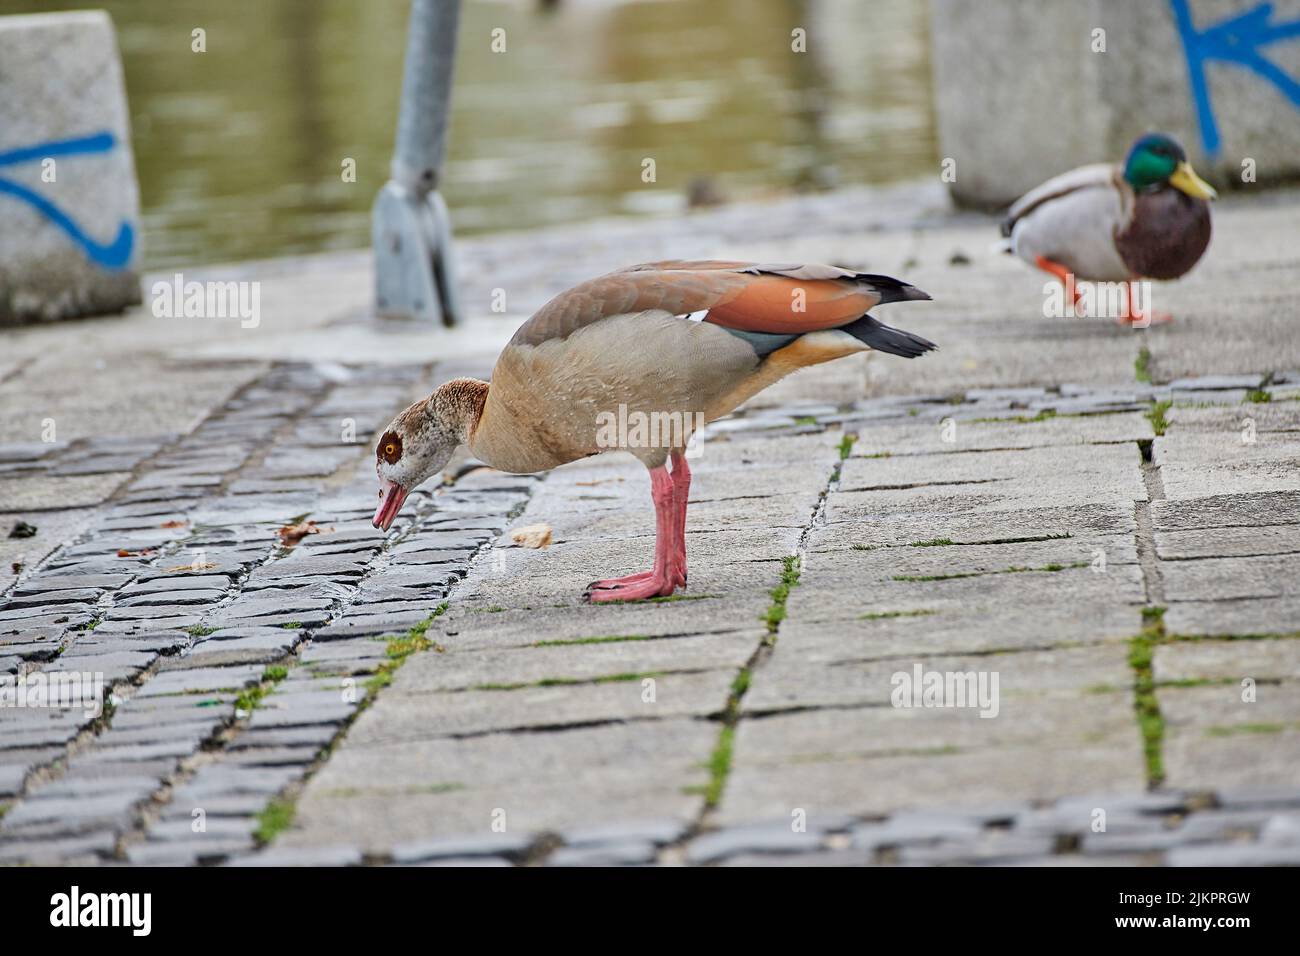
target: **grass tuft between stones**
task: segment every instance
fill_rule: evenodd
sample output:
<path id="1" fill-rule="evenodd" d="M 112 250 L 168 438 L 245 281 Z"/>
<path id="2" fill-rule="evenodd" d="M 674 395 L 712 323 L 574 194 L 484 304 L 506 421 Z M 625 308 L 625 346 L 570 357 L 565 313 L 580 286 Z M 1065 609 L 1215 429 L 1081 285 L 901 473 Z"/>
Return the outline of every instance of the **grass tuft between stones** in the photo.
<path id="1" fill-rule="evenodd" d="M 281 665 L 272 665 L 265 669 L 258 684 L 254 686 L 241 690 L 235 702 L 236 711 L 250 713 L 259 706 L 262 700 L 273 690 L 274 686 L 287 677 L 288 669 Z"/>
<path id="2" fill-rule="evenodd" d="M 1169 424 L 1166 413 L 1172 405 L 1172 400 L 1164 400 L 1155 403 L 1147 413 L 1147 417 L 1151 423 L 1155 436 L 1164 436 Z"/>
<path id="3" fill-rule="evenodd" d="M 1151 376 L 1150 365 L 1152 356 L 1149 348 L 1143 345 L 1139 350 L 1134 363 L 1136 382 L 1150 384 L 1152 380 Z"/>

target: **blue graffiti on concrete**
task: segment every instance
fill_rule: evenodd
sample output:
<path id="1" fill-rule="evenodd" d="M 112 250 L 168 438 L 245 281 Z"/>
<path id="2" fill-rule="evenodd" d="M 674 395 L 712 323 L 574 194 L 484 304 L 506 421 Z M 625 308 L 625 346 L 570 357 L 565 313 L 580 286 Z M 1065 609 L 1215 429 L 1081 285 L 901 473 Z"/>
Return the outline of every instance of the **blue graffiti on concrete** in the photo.
<path id="1" fill-rule="evenodd" d="M 1259 48 L 1281 41 L 1300 38 L 1300 20 L 1270 23 L 1274 10 L 1273 4 L 1267 2 L 1200 31 L 1194 26 L 1188 0 L 1170 0 L 1188 64 L 1192 89 L 1204 151 L 1209 156 L 1217 155 L 1222 144 L 1211 101 L 1205 73 L 1205 63 L 1216 60 L 1248 69 L 1276 86 L 1293 105 L 1300 109 L 1300 84 L 1259 52 Z"/>
<path id="2" fill-rule="evenodd" d="M 70 216 L 49 200 L 30 189 L 4 177 L 0 177 L 0 194 L 8 194 L 28 203 L 69 236 L 85 253 L 91 261 L 107 269 L 121 269 L 129 262 L 134 244 L 134 230 L 128 222 L 121 223 L 116 238 L 109 244 L 100 243 L 88 236 Z M 87 136 L 38 144 L 0 153 L 0 167 L 56 157 L 110 152 L 117 142 L 111 132 L 102 132 Z"/>

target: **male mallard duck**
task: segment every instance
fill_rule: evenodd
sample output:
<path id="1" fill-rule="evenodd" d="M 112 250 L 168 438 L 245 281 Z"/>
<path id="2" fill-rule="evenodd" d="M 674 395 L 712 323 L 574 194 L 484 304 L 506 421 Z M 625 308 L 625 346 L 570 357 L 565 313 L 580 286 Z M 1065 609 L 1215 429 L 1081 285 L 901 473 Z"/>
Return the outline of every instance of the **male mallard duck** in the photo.
<path id="1" fill-rule="evenodd" d="M 1209 244 L 1212 229 L 1208 201 L 1217 197 L 1215 190 L 1195 174 L 1181 145 L 1170 135 L 1152 132 L 1136 140 L 1122 165 L 1094 164 L 1078 168 L 1048 180 L 1015 202 L 1001 225 L 1002 235 L 1009 238 L 1006 250 L 1060 279 L 1078 303 L 1079 295 L 1073 280 L 1129 283 L 1122 323 L 1140 321 L 1146 316 L 1135 314 L 1133 282 L 1140 279 L 1173 279 L 1182 276 L 1196 264 Z M 1151 321 L 1170 321 L 1169 315 L 1150 315 Z"/>
<path id="2" fill-rule="evenodd" d="M 883 303 L 929 299 L 929 295 L 897 279 L 820 265 L 759 265 L 741 262 L 669 261 L 635 266 L 588 281 L 554 298 L 519 328 L 498 359 L 490 382 L 456 378 L 398 415 L 385 430 L 376 447 L 380 499 L 373 524 L 387 531 L 411 490 L 440 471 L 460 444 L 494 469 L 517 474 L 538 472 L 605 451 L 628 450 L 648 468 L 656 518 L 654 569 L 628 577 L 594 582 L 588 589 L 591 601 L 633 600 L 668 594 L 686 581 L 685 523 L 690 474 L 683 451 L 699 424 L 719 418 L 793 370 L 872 349 L 913 359 L 935 346 L 926 339 L 879 323 L 867 311 Z M 621 422 L 652 422 L 648 434 L 639 428 L 613 440 L 604 430 L 615 416 Z"/>

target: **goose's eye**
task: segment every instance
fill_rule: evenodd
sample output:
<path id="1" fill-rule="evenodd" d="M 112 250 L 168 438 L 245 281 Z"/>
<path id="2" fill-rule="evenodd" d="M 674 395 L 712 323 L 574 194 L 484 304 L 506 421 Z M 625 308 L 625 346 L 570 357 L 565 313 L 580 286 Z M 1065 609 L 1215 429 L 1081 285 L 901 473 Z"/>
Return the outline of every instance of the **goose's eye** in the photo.
<path id="1" fill-rule="evenodd" d="M 394 432 L 390 431 L 382 436 L 377 447 L 378 456 L 389 464 L 396 464 L 402 455 L 403 449 L 401 437 Z"/>

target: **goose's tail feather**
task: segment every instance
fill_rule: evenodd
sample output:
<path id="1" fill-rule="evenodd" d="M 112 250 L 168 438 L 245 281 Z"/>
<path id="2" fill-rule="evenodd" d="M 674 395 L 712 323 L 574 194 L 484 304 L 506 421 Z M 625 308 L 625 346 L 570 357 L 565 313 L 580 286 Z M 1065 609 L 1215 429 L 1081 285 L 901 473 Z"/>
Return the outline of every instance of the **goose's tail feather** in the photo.
<path id="1" fill-rule="evenodd" d="M 838 330 L 848 333 L 875 350 L 909 358 L 914 358 L 937 348 L 935 344 L 920 336 L 882 324 L 868 314 L 848 325 L 842 326 Z"/>

